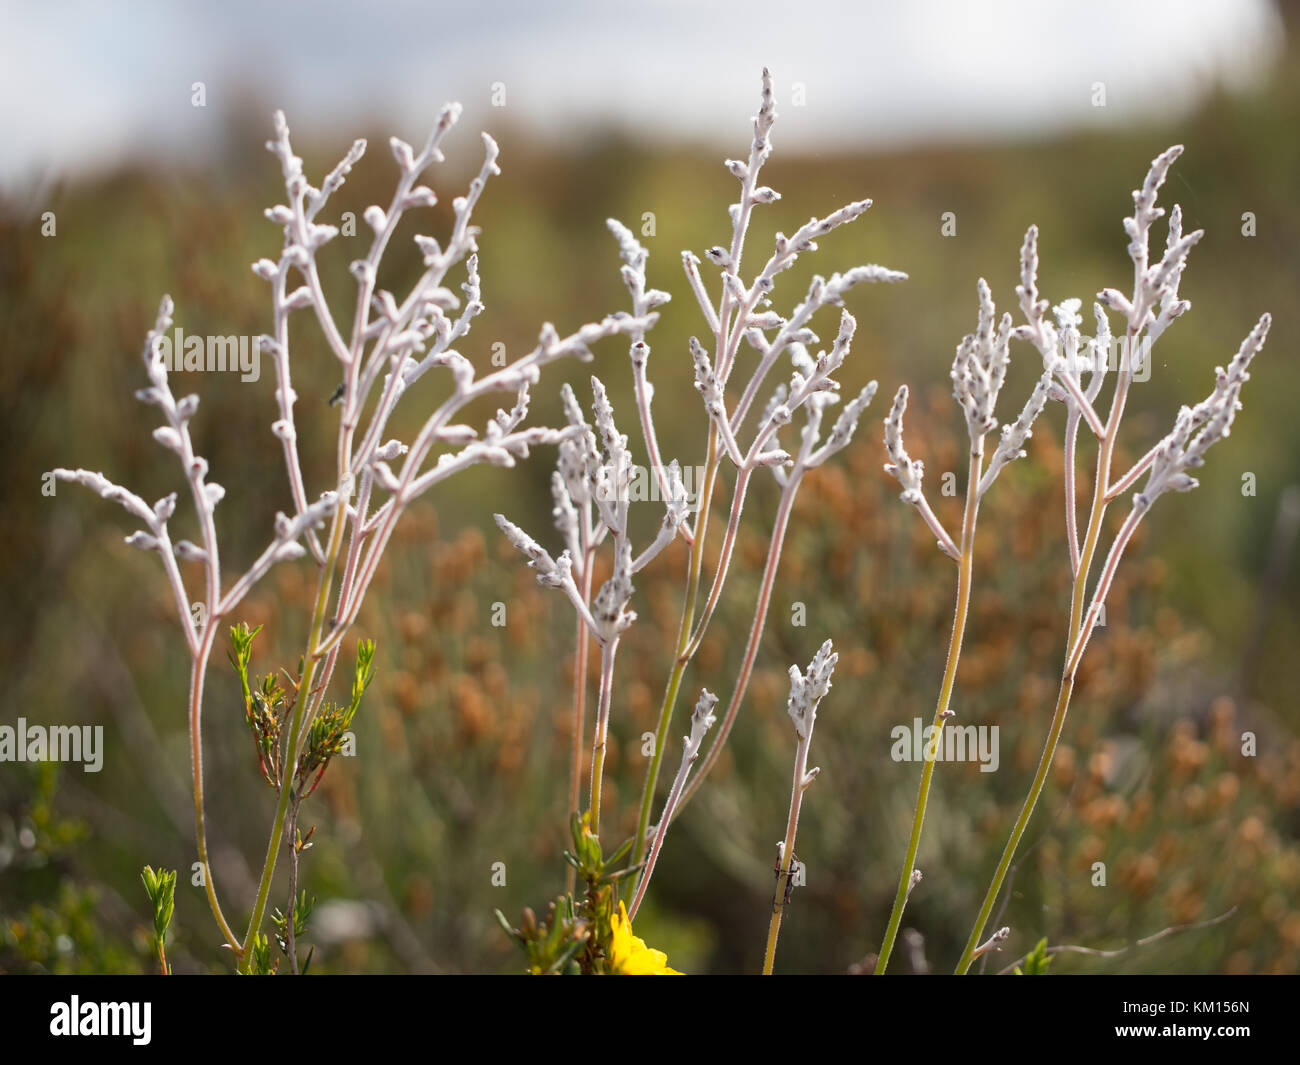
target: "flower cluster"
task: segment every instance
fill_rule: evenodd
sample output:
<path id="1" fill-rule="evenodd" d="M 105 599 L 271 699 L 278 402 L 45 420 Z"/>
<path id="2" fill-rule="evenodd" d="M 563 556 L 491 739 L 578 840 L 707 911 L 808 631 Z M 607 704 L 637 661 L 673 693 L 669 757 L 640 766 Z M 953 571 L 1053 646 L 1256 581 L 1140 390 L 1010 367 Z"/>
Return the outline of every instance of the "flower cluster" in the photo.
<path id="1" fill-rule="evenodd" d="M 475 465 L 512 466 L 536 445 L 563 443 L 576 429 L 525 426 L 531 391 L 544 367 L 562 358 L 592 359 L 591 345 L 615 335 L 640 336 L 654 318 L 648 308 L 641 314 L 614 313 L 564 336 L 549 322 L 542 325 L 535 348 L 500 369 L 480 375 L 470 357 L 458 350 L 485 307 L 478 270 L 477 228 L 471 218 L 490 177 L 499 173 L 497 144 L 484 134 L 484 161 L 465 194 L 453 199 L 451 233 L 444 239 L 415 235 L 423 270 L 403 295 L 378 286 L 382 260 L 406 214 L 438 202 L 422 175 L 443 159 L 442 144 L 462 113 L 459 104 L 447 105 L 420 151 L 395 136 L 388 144 L 399 174 L 389 205 L 370 205 L 362 214 L 370 233 L 367 252 L 349 264 L 357 288 L 351 325 L 341 323 L 325 297 L 317 260 L 341 235 L 338 227 L 322 221 L 322 213 L 367 150 L 358 139 L 318 187 L 311 185 L 291 144 L 288 123 L 277 111 L 268 148 L 280 163 L 286 198 L 265 212 L 283 235 L 280 256 L 253 262 L 252 272 L 270 286 L 272 331 L 257 341 L 274 359 L 277 415 L 269 428 L 284 458 L 291 511 L 276 516 L 272 540 L 247 571 L 227 589 L 223 587 L 214 511 L 227 492 L 208 478 L 208 461 L 195 452 L 189 427 L 199 408 L 198 396 L 173 397 L 160 341 L 172 326 L 172 300 L 164 298 L 143 353 L 148 384 L 136 398 L 161 410 L 165 423 L 153 432 L 156 442 L 177 456 L 198 518 L 200 542 L 172 542 L 167 529 L 178 495 L 168 494 L 152 506 L 98 472 L 59 468 L 54 477 L 82 484 L 129 510 L 145 527 L 126 538 L 134 546 L 159 552 L 193 662 L 189 706 L 198 850 L 209 905 L 243 972 L 257 964 L 262 924 L 282 835 L 297 806 L 291 773 L 273 778 L 281 796 L 247 934 L 237 937 L 221 911 L 207 857 L 200 726 L 205 676 L 221 620 L 233 612 L 272 565 L 311 554 L 324 582 L 306 628 L 310 633 L 294 683 L 302 695 L 292 699 L 292 719 L 285 722 L 283 765 L 309 764 L 315 781 L 349 716 L 326 699 L 326 692 L 345 635 L 357 618 L 398 520 L 412 501 L 437 484 Z M 340 384 L 330 405 L 339 407 L 335 469 L 316 501 L 309 501 L 300 453 L 289 322 L 298 311 L 310 311 L 327 343 Z M 385 438 L 395 407 L 412 385 L 433 369 L 447 370 L 448 388 L 411 441 Z M 513 403 L 480 429 L 456 420 L 465 407 L 493 393 L 513 394 Z M 630 584 L 613 584 L 602 602 L 610 629 L 622 625 Z M 176 560 L 202 566 L 204 593 L 194 606 Z M 554 562 L 540 548 L 531 558 L 541 574 L 562 583 Z M 465 265 L 459 296 L 448 284 L 451 271 Z"/>
<path id="2" fill-rule="evenodd" d="M 1194 407 L 1182 407 L 1172 431 L 1121 477 L 1113 477 L 1112 462 L 1139 350 L 1150 347 L 1191 305 L 1178 291 L 1189 252 L 1203 232 L 1183 233 L 1181 208 L 1172 207 L 1163 255 L 1153 264 L 1149 248 L 1152 224 L 1166 213 L 1157 204 L 1158 193 L 1182 147 L 1176 145 L 1154 159 L 1141 187 L 1133 193 L 1134 212 L 1123 221 L 1135 274 L 1132 294 L 1102 289 L 1093 306 L 1097 331 L 1090 339 L 1080 334 L 1082 300 L 1069 298 L 1053 306 L 1038 293 L 1038 229 L 1031 225 L 1021 246 L 1018 299 L 1025 322 L 1015 326 L 1009 313 L 995 323 L 995 307 L 987 284 L 980 280 L 978 325 L 958 346 L 952 372 L 955 398 L 962 407 L 971 444 L 971 464 L 961 536 L 954 542 L 930 508 L 922 491 L 923 464 L 911 459 L 902 443 L 902 419 L 909 393 L 901 387 L 885 423 L 886 470 L 903 486 L 902 500 L 916 507 L 944 551 L 959 562 L 957 606 L 949 655 L 935 715 L 935 738 L 954 713 L 949 709 L 971 596 L 973 543 L 980 500 L 1006 465 L 1025 456 L 1025 445 L 1050 400 L 1064 404 L 1065 522 L 1073 587 L 1061 691 L 1035 779 L 1001 858 L 957 969 L 964 973 L 977 956 L 997 948 L 1010 932 L 1005 927 L 984 943 L 980 941 L 1052 762 L 1082 656 L 1099 619 L 1123 555 L 1142 517 L 1161 494 L 1197 487 L 1189 471 L 1201 465 L 1209 448 L 1228 435 L 1251 362 L 1263 346 L 1271 320 L 1266 313 L 1243 341 L 1227 368 L 1218 367 L 1213 392 Z M 982 437 L 997 425 L 993 409 L 1006 376 L 1009 340 L 1027 341 L 1042 358 L 1043 372 L 1015 421 L 1002 426 L 999 442 L 985 467 Z M 920 840 L 934 762 L 925 765 L 908 851 L 876 972 L 886 970 L 904 907 L 916 882 L 914 864 Z M 1098 467 L 1092 507 L 1081 538 L 1076 493 L 1077 435 L 1083 423 L 1098 441 Z M 1147 474 L 1147 487 L 1134 495 L 1132 508 L 1103 554 L 1100 545 L 1107 506 Z M 1123 317 L 1126 327 L 1114 367 L 1108 310 Z M 1107 377 L 1115 382 L 1109 412 L 1103 419 L 1096 407 Z M 1089 579 L 1099 557 L 1105 558 L 1094 581 Z"/>

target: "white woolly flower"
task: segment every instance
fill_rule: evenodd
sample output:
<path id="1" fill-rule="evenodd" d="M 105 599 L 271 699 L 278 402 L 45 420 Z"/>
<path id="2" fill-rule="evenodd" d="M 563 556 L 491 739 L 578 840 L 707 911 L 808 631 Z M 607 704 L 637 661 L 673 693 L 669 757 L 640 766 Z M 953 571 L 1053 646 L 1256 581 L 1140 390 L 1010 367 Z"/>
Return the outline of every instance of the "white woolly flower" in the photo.
<path id="1" fill-rule="evenodd" d="M 1265 313 L 1243 341 L 1227 368 L 1216 367 L 1216 386 L 1208 397 L 1194 407 L 1182 406 L 1171 431 L 1156 448 L 1145 489 L 1134 497 L 1134 507 L 1144 511 L 1161 495 L 1168 491 L 1190 491 L 1199 483 L 1188 471 L 1203 465 L 1205 454 L 1211 446 L 1228 436 L 1237 410 L 1241 409 L 1239 398 L 1241 388 L 1250 376 L 1247 369 L 1264 344 L 1271 324 L 1271 316 Z"/>
<path id="2" fill-rule="evenodd" d="M 898 390 L 885 421 L 885 445 L 891 462 L 884 467 L 886 472 L 897 479 L 902 487 L 901 497 L 905 503 L 916 504 L 921 502 L 924 467 L 921 461 L 911 459 L 903 445 L 903 415 L 906 409 L 909 391 L 904 384 Z"/>
<path id="3" fill-rule="evenodd" d="M 832 676 L 838 660 L 831 640 L 827 639 L 815 654 L 806 671 L 802 673 L 796 665 L 789 668 L 790 686 L 787 709 L 800 737 L 806 740 L 810 738 L 815 722 L 817 707 L 830 689 Z"/>

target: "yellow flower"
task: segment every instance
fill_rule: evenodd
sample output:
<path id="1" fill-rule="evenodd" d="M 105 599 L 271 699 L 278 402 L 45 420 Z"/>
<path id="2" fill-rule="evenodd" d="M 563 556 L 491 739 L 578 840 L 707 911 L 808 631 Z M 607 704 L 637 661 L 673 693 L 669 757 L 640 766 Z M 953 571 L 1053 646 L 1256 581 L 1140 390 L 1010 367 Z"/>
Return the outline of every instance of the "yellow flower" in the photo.
<path id="1" fill-rule="evenodd" d="M 612 941 L 610 951 L 610 960 L 615 973 L 623 975 L 684 975 L 668 967 L 666 953 L 647 947 L 643 940 L 633 935 L 624 904 L 620 900 L 619 912 L 611 918 Z"/>

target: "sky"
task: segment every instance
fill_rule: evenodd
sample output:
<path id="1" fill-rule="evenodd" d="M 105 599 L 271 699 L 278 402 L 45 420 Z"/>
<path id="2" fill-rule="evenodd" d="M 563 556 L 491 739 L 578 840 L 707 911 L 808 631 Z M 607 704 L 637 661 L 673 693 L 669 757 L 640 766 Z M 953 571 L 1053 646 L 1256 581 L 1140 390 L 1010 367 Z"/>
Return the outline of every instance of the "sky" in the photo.
<path id="1" fill-rule="evenodd" d="M 83 175 L 140 157 L 198 161 L 219 148 L 224 117 L 248 104 L 285 109 L 295 133 L 347 139 L 376 119 L 410 141 L 421 141 L 445 101 L 463 101 L 467 119 L 485 121 L 502 104 L 511 122 L 563 141 L 615 126 L 648 140 L 711 140 L 736 133 L 736 116 L 753 114 L 761 67 L 773 70 L 780 110 L 800 109 L 799 121 L 783 124 L 782 143 L 798 147 L 879 148 L 924 143 L 1019 137 L 1094 123 L 1177 116 L 1218 83 L 1247 88 L 1281 54 L 1281 22 L 1267 0 L 1044 0 L 887 2 L 624 0 L 487 0 L 481 2 L 226 0 L 219 2 L 0 0 L 0 188 L 20 188 L 56 177 Z M 194 83 L 204 83 L 204 107 L 194 107 Z"/>

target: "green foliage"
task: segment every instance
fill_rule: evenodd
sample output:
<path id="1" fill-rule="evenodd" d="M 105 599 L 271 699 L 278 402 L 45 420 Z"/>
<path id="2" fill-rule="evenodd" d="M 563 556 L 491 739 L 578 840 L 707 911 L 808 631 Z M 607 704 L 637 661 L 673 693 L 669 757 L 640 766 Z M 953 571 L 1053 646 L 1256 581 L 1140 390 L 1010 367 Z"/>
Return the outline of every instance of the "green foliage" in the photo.
<path id="1" fill-rule="evenodd" d="M 590 813 L 575 814 L 570 819 L 571 848 L 564 851 L 564 859 L 576 870 L 578 878 L 586 887 L 585 895 L 579 898 L 569 895 L 560 896 L 550 903 L 547 921 L 539 923 L 531 909 L 525 907 L 520 928 L 513 927 L 499 910 L 494 911 L 498 921 L 507 934 L 525 951 L 529 961 L 528 972 L 536 974 L 590 974 L 606 972 L 611 934 L 611 923 L 618 906 L 615 884 L 640 870 L 641 865 L 618 868 L 630 852 L 634 841 L 629 838 L 608 858 L 604 858 L 599 840 L 590 828 Z"/>
<path id="2" fill-rule="evenodd" d="M 351 692 L 351 701 L 349 709 L 349 722 L 359 707 L 362 696 L 374 678 L 373 665 L 375 649 L 375 642 L 371 640 L 359 640 L 358 645 L 357 655 Z"/>
<path id="3" fill-rule="evenodd" d="M 526 954 L 528 961 L 527 973 L 538 975 L 564 974 L 573 975 L 581 974 L 580 956 L 588 946 L 591 936 L 591 925 L 577 914 L 572 897 L 560 896 L 549 904 L 547 921 L 539 923 L 531 908 L 524 907 L 520 927 L 514 928 L 500 910 L 494 910 L 495 917 L 504 931 Z"/>
<path id="4" fill-rule="evenodd" d="M 134 934 L 121 931 L 129 921 L 130 913 L 115 910 L 113 895 L 80 860 L 92 833 L 83 820 L 69 817 L 57 807 L 59 769 L 54 763 L 6 763 L 0 777 L 0 973 L 110 974 L 141 973 L 150 954 L 143 928 Z"/>
<path id="5" fill-rule="evenodd" d="M 293 930 L 295 939 L 304 935 L 308 927 L 308 921 L 315 904 L 315 897 L 309 897 L 307 891 L 303 889 L 297 902 L 293 908 Z M 283 954 L 289 954 L 288 935 L 288 916 L 276 907 L 272 915 L 272 921 L 275 928 L 275 939 Z"/>
<path id="6" fill-rule="evenodd" d="M 277 676 L 269 674 L 250 685 L 248 668 L 251 661 L 253 641 L 263 626 L 252 629 L 242 621 L 230 629 L 232 648 L 227 654 L 239 677 L 245 700 L 245 723 L 254 739 L 261 772 L 268 784 L 277 789 L 282 783 L 284 762 L 291 742 L 285 731 L 298 695 L 299 680 L 291 679 L 292 697 L 288 697 Z M 295 794 L 302 800 L 315 791 L 333 757 L 343 750 L 346 738 L 365 692 L 374 678 L 375 641 L 359 640 L 349 703 L 345 705 L 325 702 L 308 726 L 305 746 L 294 773 Z M 297 677 L 301 677 L 302 663 L 300 658 Z"/>
<path id="7" fill-rule="evenodd" d="M 1045 975 L 1051 962 L 1051 956 L 1047 952 L 1047 940 L 1044 936 L 1025 958 L 1023 962 L 1023 968 L 1018 965 L 1014 970 L 1014 975 Z"/>
<path id="8" fill-rule="evenodd" d="M 147 864 L 142 871 L 141 878 L 153 910 L 154 935 L 159 951 L 162 950 L 173 914 L 176 874 L 174 870 L 155 870 Z"/>
<path id="9" fill-rule="evenodd" d="M 251 948 L 251 958 L 248 970 L 248 975 L 274 975 L 279 966 L 279 960 L 271 958 L 270 942 L 265 934 L 257 933 L 254 938 Z"/>
<path id="10" fill-rule="evenodd" d="M 83 975 L 140 974 L 148 952 L 142 936 L 138 944 L 117 939 L 105 914 L 104 895 L 100 889 L 64 882 L 42 900 L 23 907 L 8 905 L 0 906 L 0 973 Z"/>
<path id="11" fill-rule="evenodd" d="M 292 857 L 295 881 L 299 857 L 313 845 L 314 824 L 304 836 L 297 825 L 298 810 L 302 802 L 314 793 L 334 757 L 345 749 L 347 736 L 364 694 L 374 678 L 375 641 L 359 640 L 349 699 L 346 706 L 325 701 L 307 726 L 305 742 L 291 781 L 284 781 L 283 769 L 294 748 L 294 738 L 286 733 L 296 700 L 301 697 L 302 659 L 296 679 L 291 679 L 292 697 L 286 697 L 285 690 L 274 675 L 266 675 L 255 687 L 249 683 L 248 667 L 251 661 L 253 641 L 263 626 L 252 629 L 244 621 L 230 629 L 232 648 L 228 656 L 239 677 L 245 700 L 245 723 L 255 740 L 262 777 L 274 788 L 292 786 Z M 271 916 L 275 939 L 282 953 L 290 956 L 296 949 L 296 939 L 304 933 L 316 900 L 303 889 L 298 900 L 290 899 L 291 916 L 277 908 Z M 254 954 L 254 971 L 266 971 L 266 960 Z"/>
<path id="12" fill-rule="evenodd" d="M 284 690 L 274 675 L 266 675 L 260 682 L 259 689 L 251 692 L 246 698 L 246 724 L 253 736 L 258 754 L 260 771 L 269 785 L 278 789 L 281 781 L 282 759 L 282 740 L 284 728 L 288 721 L 290 708 L 285 698 Z"/>
<path id="13" fill-rule="evenodd" d="M 272 787 L 278 789 L 282 778 L 283 755 L 282 740 L 290 709 L 278 677 L 270 673 L 250 685 L 248 667 L 251 661 L 253 639 L 262 631 L 262 625 L 252 630 L 244 621 L 230 628 L 232 648 L 227 654 L 239 677 L 245 704 L 245 723 L 253 737 L 263 778 Z"/>
<path id="14" fill-rule="evenodd" d="M 262 630 L 263 626 L 259 625 L 256 629 L 250 629 L 245 621 L 231 627 L 230 632 L 232 647 L 227 653 L 228 658 L 240 677 L 244 696 L 247 701 L 251 697 L 247 670 L 252 658 L 252 645 L 255 638 Z"/>
<path id="15" fill-rule="evenodd" d="M 309 725 L 304 753 L 300 756 L 294 785 L 298 794 L 305 798 L 314 792 L 334 756 L 344 749 L 347 733 L 358 710 L 363 695 L 373 678 L 373 661 L 375 646 L 373 641 L 363 640 L 358 642 L 358 650 L 351 692 L 351 702 L 346 706 L 326 702 Z"/>

